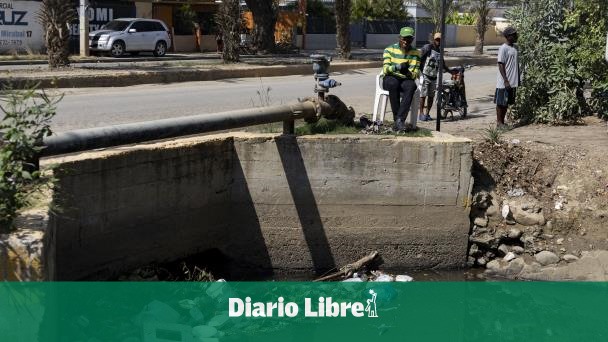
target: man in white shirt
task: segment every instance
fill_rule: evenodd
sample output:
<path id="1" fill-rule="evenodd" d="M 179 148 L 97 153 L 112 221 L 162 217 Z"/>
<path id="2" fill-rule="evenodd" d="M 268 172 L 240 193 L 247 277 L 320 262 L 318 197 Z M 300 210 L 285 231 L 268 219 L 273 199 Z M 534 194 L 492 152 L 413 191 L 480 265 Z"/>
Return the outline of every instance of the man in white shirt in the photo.
<path id="1" fill-rule="evenodd" d="M 498 128 L 505 128 L 505 118 L 509 105 L 515 104 L 516 90 L 520 83 L 520 78 L 518 56 L 518 52 L 515 45 L 518 37 L 517 31 L 512 27 L 507 27 L 503 32 L 506 42 L 499 48 L 498 57 L 498 64 L 497 83 L 494 102 L 496 103 L 497 121 Z"/>

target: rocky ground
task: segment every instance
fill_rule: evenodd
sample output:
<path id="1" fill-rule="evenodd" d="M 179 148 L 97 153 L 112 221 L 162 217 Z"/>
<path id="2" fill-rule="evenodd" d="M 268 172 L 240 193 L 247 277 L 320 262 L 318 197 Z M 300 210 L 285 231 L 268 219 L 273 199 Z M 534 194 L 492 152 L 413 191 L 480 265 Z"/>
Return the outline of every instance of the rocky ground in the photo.
<path id="1" fill-rule="evenodd" d="M 520 279 L 565 280 L 608 280 L 608 192 L 608 130 L 604 121 L 589 117 L 579 126 L 564 127 L 530 126 L 515 129 L 505 134 L 499 143 L 484 141 L 483 136 L 475 138 L 473 174 L 475 178 L 471 216 L 472 227 L 470 236 L 469 265 L 475 267 L 486 267 L 486 275 Z"/>

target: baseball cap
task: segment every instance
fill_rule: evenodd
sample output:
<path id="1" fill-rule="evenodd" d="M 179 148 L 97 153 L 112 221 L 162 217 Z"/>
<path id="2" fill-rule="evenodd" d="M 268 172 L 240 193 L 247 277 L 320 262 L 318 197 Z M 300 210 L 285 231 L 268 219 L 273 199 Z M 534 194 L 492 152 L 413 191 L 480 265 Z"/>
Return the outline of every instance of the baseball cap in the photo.
<path id="1" fill-rule="evenodd" d="M 517 30 L 514 28 L 510 26 L 506 28 L 505 28 L 503 32 L 503 36 L 506 37 L 515 34 L 517 34 Z"/>
<path id="2" fill-rule="evenodd" d="M 433 39 L 441 39 L 441 34 L 442 33 L 439 32 L 435 33 Z"/>
<path id="3" fill-rule="evenodd" d="M 403 37 L 414 36 L 415 31 L 414 30 L 413 28 L 409 27 L 404 27 L 400 29 L 400 36 Z"/>

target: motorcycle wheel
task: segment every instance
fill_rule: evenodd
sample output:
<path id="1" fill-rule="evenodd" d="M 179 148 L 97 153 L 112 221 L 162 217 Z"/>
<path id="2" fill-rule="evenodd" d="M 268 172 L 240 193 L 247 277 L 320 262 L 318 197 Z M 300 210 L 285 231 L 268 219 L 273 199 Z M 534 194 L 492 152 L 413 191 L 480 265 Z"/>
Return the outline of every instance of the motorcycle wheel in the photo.
<path id="1" fill-rule="evenodd" d="M 461 110 L 461 116 L 462 118 L 466 118 L 467 114 L 468 114 L 468 110 L 467 107 L 463 107 Z"/>
<path id="2" fill-rule="evenodd" d="M 448 111 L 451 115 L 451 110 L 446 109 L 449 105 L 450 98 L 450 94 L 448 93 L 444 93 L 442 97 L 442 107 L 440 112 L 441 114 L 442 119 L 443 119 L 447 118 L 448 114 Z"/>

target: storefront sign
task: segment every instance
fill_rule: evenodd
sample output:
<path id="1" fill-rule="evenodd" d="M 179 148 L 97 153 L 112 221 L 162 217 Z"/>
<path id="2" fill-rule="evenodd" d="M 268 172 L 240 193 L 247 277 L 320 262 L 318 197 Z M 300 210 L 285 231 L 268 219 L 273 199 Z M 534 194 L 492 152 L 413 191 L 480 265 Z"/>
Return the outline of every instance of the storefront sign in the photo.
<path id="1" fill-rule="evenodd" d="M 134 2 L 118 1 L 90 1 L 90 5 L 87 11 L 87 15 L 89 20 L 89 30 L 90 32 L 101 29 L 103 25 L 115 19 L 122 18 L 131 18 L 136 17 L 136 8 Z M 70 33 L 71 37 L 70 42 L 70 50 L 76 53 L 79 49 L 79 23 L 77 19 L 70 27 Z M 78 16 L 80 11 L 79 0 L 73 0 L 74 7 L 78 12 Z"/>
<path id="2" fill-rule="evenodd" d="M 115 19 L 119 18 L 136 17 L 136 10 L 135 5 L 132 1 L 131 3 L 122 1 L 91 1 L 90 5 L 87 11 L 87 14 L 89 22 L 89 30 L 92 31 L 98 30 L 105 24 Z M 79 36 L 79 24 L 77 20 L 73 25 L 70 26 L 71 35 L 75 36 Z M 80 16 L 80 8 L 76 0 L 74 5 Z"/>
<path id="3" fill-rule="evenodd" d="M 41 2 L 29 1 L 0 1 L 0 53 L 25 52 L 38 52 L 43 50 L 44 46 L 42 25 L 38 22 L 37 15 L 41 6 Z"/>

